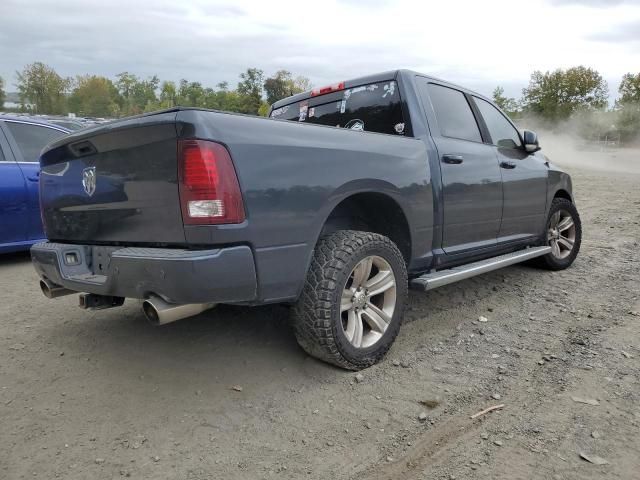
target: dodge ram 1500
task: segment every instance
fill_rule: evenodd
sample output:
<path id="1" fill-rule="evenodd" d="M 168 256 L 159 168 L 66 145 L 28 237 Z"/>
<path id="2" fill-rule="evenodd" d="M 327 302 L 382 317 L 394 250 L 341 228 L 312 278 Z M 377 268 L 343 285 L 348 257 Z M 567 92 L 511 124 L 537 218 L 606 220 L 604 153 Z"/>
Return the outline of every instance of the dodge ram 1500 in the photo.
<path id="1" fill-rule="evenodd" d="M 574 261 L 581 245 L 581 222 L 573 200 L 571 178 L 541 153 L 535 132 L 519 130 L 490 99 L 458 86 L 416 72 L 401 70 L 368 76 L 299 94 L 274 103 L 267 118 L 189 108 L 177 108 L 129 118 L 69 135 L 51 143 L 41 154 L 40 204 L 48 242 L 32 246 L 32 258 L 44 293 L 50 298 L 79 292 L 82 308 L 100 309 L 122 305 L 125 298 L 142 298 L 144 314 L 154 323 L 163 324 L 202 312 L 219 303 L 254 305 L 279 302 L 291 305 L 292 324 L 300 345 L 311 355 L 348 369 L 361 369 L 380 360 L 399 332 L 408 288 L 426 290 L 529 259 L 549 269 L 565 269 Z"/>

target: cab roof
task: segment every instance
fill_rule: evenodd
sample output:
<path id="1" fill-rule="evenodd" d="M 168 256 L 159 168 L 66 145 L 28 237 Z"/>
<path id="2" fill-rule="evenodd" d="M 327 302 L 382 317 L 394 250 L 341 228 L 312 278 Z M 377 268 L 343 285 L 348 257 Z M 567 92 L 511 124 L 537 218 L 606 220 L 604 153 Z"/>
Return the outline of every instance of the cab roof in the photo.
<path id="1" fill-rule="evenodd" d="M 442 79 L 408 69 L 397 69 L 355 78 L 341 82 L 344 89 L 350 88 L 366 84 L 382 82 L 392 80 L 397 80 L 398 77 L 403 76 L 407 77 L 420 76 L 457 89 L 492 102 L 483 95 L 469 89 Z M 280 107 L 311 98 L 314 90 L 310 90 L 305 92 L 290 96 L 273 103 L 271 107 L 272 111 Z"/>

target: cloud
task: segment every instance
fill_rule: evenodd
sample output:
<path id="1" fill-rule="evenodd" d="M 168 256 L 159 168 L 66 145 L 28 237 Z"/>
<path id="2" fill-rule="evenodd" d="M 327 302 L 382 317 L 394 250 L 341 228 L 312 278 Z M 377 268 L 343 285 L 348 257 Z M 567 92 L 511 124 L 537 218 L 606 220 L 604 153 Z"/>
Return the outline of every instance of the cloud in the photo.
<path id="1" fill-rule="evenodd" d="M 514 21 L 513 2 L 508 0 L 421 2 L 413 0 L 326 0 L 318 7 L 301 7 L 299 0 L 268 2 L 257 0 L 108 0 L 0 0 L 0 71 L 9 91 L 15 90 L 15 71 L 34 61 L 43 61 L 65 76 L 90 73 L 112 78 L 120 72 L 128 71 L 144 78 L 156 74 L 163 80 L 179 80 L 183 78 L 211 87 L 224 80 L 234 87 L 240 73 L 249 67 L 258 67 L 269 75 L 281 69 L 309 77 L 316 86 L 386 70 L 409 67 L 488 94 L 498 85 L 503 85 L 509 94 L 517 97 L 533 70 L 550 70 L 583 64 L 596 68 L 607 78 L 615 78 L 640 63 L 640 49 L 622 48 L 614 56 L 603 38 L 616 36 L 616 31 L 596 33 L 602 29 L 637 17 L 640 10 L 619 0 L 613 8 L 588 9 L 560 7 L 577 1 L 561 0 L 529 0 L 526 25 Z M 605 4 L 591 0 L 580 4 Z"/>
<path id="2" fill-rule="evenodd" d="M 621 43 L 626 44 L 630 43 L 635 44 L 640 42 L 640 19 L 638 20 L 617 25 L 613 29 L 606 31 L 598 32 L 588 36 L 587 39 L 595 41 L 613 43 Z M 638 48 L 636 46 L 632 48 Z"/>
<path id="3" fill-rule="evenodd" d="M 56 7 L 47 3 L 2 0 L 5 14 L 0 35 L 0 72 L 12 75 L 7 83 L 12 84 L 14 71 L 33 61 L 41 61 L 50 65 L 64 75 L 94 73 L 111 77 L 126 70 L 144 77 L 156 74 L 162 79 L 177 80 L 184 78 L 212 86 L 225 79 L 233 85 L 241 71 L 253 66 L 263 69 L 267 75 L 284 68 L 309 77 L 316 82 L 332 82 L 338 79 L 354 77 L 380 70 L 386 70 L 426 60 L 427 54 L 415 55 L 409 50 L 399 55 L 398 48 L 367 42 L 354 42 L 340 46 L 340 40 L 321 42 L 292 28 L 238 6 L 221 4 L 172 4 L 146 0 L 134 2 L 119 0 L 97 3 L 74 1 L 68 2 L 63 16 Z M 27 18 L 33 22 L 28 35 L 24 34 Z"/>
<path id="4" fill-rule="evenodd" d="M 600 7 L 604 8 L 608 7 L 612 7 L 625 4 L 633 5 L 638 3 L 637 0 L 550 0 L 552 5 L 557 5 L 561 6 L 568 5 L 577 5 L 591 7 Z"/>

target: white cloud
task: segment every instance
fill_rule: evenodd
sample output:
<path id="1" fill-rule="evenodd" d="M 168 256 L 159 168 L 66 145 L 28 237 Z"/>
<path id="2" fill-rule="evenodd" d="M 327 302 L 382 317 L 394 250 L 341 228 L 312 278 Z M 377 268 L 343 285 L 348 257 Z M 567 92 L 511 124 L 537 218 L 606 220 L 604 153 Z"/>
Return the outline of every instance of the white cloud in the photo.
<path id="1" fill-rule="evenodd" d="M 105 1 L 74 0 L 44 1 L 2 0 L 2 28 L 0 32 L 0 73 L 12 88 L 15 70 L 35 60 L 48 63 L 65 75 L 94 73 L 111 76 L 125 70 L 144 76 L 158 74 L 163 80 L 185 78 L 213 86 L 224 79 L 233 84 L 242 70 L 255 65 L 269 74 L 282 67 L 309 77 L 317 85 L 387 69 L 412 68 L 489 93 L 497 83 L 505 86 L 508 94 L 517 97 L 534 69 L 549 70 L 583 64 L 599 70 L 605 78 L 614 80 L 640 65 L 638 48 L 625 48 L 607 41 L 619 25 L 640 20 L 639 2 L 595 0 L 542 0 L 514 1 L 502 0 L 429 2 L 401 0 L 327 0 L 317 3 L 286 0 L 266 2 L 257 0 L 212 1 L 120 0 Z"/>

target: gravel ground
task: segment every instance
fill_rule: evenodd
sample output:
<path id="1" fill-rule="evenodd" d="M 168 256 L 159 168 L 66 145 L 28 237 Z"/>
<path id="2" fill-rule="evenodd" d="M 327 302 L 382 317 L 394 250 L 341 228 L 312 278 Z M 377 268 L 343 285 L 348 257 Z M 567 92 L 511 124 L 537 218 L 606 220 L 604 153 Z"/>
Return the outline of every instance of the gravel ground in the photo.
<path id="1" fill-rule="evenodd" d="M 0 256 L 0 478 L 141 478 L 212 479 L 216 478 L 407 479 L 531 478 L 564 479 L 639 478 L 640 462 L 640 158 L 635 154 L 626 159 L 603 154 L 588 170 L 569 165 L 584 226 L 583 250 L 571 270 L 553 273 L 524 266 L 512 267 L 423 294 L 412 293 L 405 323 L 387 359 L 358 376 L 312 360 L 298 348 L 287 323 L 287 309 L 279 306 L 252 308 L 223 307 L 182 322 L 155 329 L 145 322 L 138 302 L 129 301 L 121 308 L 96 312 L 80 311 L 75 295 L 51 301 L 41 295 L 27 254 Z M 505 406 L 472 420 L 470 415 L 500 403 Z M 607 162 L 626 165 L 630 168 L 608 169 Z"/>

